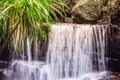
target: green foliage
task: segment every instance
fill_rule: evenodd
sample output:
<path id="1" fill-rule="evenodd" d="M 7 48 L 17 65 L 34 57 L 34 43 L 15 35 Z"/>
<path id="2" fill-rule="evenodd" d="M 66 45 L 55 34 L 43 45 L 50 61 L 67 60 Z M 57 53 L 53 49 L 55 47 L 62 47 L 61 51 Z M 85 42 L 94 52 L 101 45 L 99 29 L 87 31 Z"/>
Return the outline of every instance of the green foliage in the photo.
<path id="1" fill-rule="evenodd" d="M 120 4 L 120 0 L 104 0 L 108 3 L 106 5 L 108 10 L 109 11 L 107 11 L 110 18 L 109 19 L 112 24 L 119 24 L 120 19 L 119 18 Z"/>
<path id="2" fill-rule="evenodd" d="M 27 37 L 30 38 L 31 42 L 34 40 L 38 41 L 38 36 L 43 39 L 46 40 L 47 31 L 46 30 L 44 26 L 44 23 L 47 23 L 48 27 L 47 26 L 47 30 L 50 30 L 51 22 L 54 21 L 58 21 L 59 19 L 57 15 L 64 17 L 65 13 L 64 8 L 65 7 L 67 6 L 60 0 L 28 0 L 2 0 L 0 3 L 0 20 L 4 21 L 2 22 L 4 23 L 0 23 L 2 29 L 5 34 L 7 33 L 9 34 L 13 33 L 10 39 L 11 44 L 13 44 L 12 47 L 13 45 L 15 49 L 18 49 L 20 44 L 22 44 L 22 40 L 26 39 Z M 15 32 L 14 30 L 15 28 Z"/>

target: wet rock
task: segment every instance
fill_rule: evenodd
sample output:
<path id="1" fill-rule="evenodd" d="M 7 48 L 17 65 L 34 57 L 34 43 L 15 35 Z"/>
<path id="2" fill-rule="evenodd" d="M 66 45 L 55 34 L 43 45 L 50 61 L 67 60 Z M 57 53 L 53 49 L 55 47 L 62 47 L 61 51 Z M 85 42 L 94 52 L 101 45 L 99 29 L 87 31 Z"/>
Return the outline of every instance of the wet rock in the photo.
<path id="1" fill-rule="evenodd" d="M 4 68 L 8 67 L 10 62 L 4 61 L 0 61 L 0 68 Z"/>
<path id="2" fill-rule="evenodd" d="M 106 76 L 105 80 L 120 80 L 120 75 L 119 77 L 120 73 L 114 72 L 110 72 L 109 75 Z"/>
<path id="3" fill-rule="evenodd" d="M 66 17 L 65 20 L 66 23 L 72 23 L 73 22 L 72 18 Z"/>
<path id="4" fill-rule="evenodd" d="M 112 30 L 112 35 L 110 40 L 109 41 L 109 47 L 108 58 L 109 56 L 108 64 L 109 70 L 116 72 L 120 72 L 120 32 L 119 27 L 114 27 Z"/>
<path id="5" fill-rule="evenodd" d="M 0 80 L 8 80 L 8 78 L 4 73 L 0 71 Z"/>

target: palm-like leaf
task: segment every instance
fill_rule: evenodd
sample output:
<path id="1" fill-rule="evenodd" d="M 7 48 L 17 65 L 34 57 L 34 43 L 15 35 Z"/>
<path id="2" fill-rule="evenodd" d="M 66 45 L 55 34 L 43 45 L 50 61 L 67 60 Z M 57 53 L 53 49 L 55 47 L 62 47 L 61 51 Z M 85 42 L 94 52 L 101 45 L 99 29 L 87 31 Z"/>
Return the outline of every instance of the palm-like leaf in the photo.
<path id="1" fill-rule="evenodd" d="M 43 24 L 45 23 L 49 24 L 48 25 L 47 29 L 50 30 L 50 24 L 54 19 L 55 21 L 59 20 L 57 16 L 57 14 L 64 17 L 64 7 L 66 7 L 64 3 L 60 0 L 55 1 L 53 0 L 2 0 L 0 3 L 1 7 L 0 8 L 0 20 L 3 20 L 4 23 L 1 24 L 3 24 L 2 28 L 4 31 L 4 33 L 9 33 L 9 34 L 13 33 L 11 37 L 10 41 L 13 45 L 15 49 L 18 49 L 19 45 L 21 45 L 23 40 L 27 37 L 29 37 L 32 43 L 32 40 L 38 40 L 38 36 L 39 36 L 43 39 L 47 39 L 46 38 L 47 33 L 45 28 Z M 12 31 L 15 29 L 15 31 L 13 32 Z"/>

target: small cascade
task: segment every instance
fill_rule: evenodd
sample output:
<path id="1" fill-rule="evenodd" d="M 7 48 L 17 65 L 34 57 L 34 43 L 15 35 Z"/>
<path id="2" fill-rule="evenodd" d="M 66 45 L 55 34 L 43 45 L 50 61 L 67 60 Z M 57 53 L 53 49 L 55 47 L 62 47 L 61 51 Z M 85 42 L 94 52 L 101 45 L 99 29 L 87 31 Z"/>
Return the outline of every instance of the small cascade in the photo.
<path id="1" fill-rule="evenodd" d="M 27 55 L 29 63 L 31 60 L 32 62 L 31 50 L 30 42 L 28 38 L 27 39 Z"/>
<path id="2" fill-rule="evenodd" d="M 106 45 L 106 27 L 102 25 L 86 25 L 68 24 L 53 24 L 52 27 L 51 31 L 49 33 L 47 50 L 46 57 L 45 61 L 38 61 L 39 44 L 36 42 L 35 42 L 34 46 L 34 51 L 31 51 L 31 48 L 29 38 L 27 38 L 26 43 L 26 48 L 24 48 L 25 46 L 22 47 L 25 49 L 27 49 L 23 51 L 23 56 L 24 58 L 21 60 L 14 60 L 12 61 L 10 69 L 12 69 L 14 72 L 12 77 L 13 79 L 12 80 L 16 79 L 25 80 L 97 80 L 101 79 L 103 75 L 105 75 L 104 71 L 106 71 L 105 60 L 105 55 L 106 49 L 105 51 Z M 25 59 L 25 53 L 27 56 L 27 60 Z"/>
<path id="3" fill-rule="evenodd" d="M 36 60 L 38 60 L 38 48 L 39 50 L 38 43 L 36 41 L 35 44 L 34 51 L 35 49 L 34 53 L 35 57 L 33 58 Z"/>

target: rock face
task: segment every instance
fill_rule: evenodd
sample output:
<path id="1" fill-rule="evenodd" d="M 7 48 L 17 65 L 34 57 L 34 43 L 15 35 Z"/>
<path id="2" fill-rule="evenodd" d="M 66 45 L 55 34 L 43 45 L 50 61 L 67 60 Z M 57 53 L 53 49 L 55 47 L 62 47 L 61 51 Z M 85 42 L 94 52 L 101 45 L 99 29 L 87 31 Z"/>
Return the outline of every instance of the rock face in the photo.
<path id="1" fill-rule="evenodd" d="M 120 0 L 112 0 L 115 2 L 111 2 L 116 4 L 113 4 L 113 6 L 111 10 L 111 23 L 114 24 L 120 25 Z"/>
<path id="2" fill-rule="evenodd" d="M 109 44 L 109 48 L 108 57 L 109 57 L 108 61 L 108 65 L 110 70 L 116 72 L 120 72 L 120 28 L 118 27 L 114 27 L 112 30 L 112 34 L 110 35 L 112 35 L 110 40 L 108 41 L 110 41 Z"/>
<path id="3" fill-rule="evenodd" d="M 119 3 L 118 5 L 119 1 L 120 2 L 119 0 L 64 0 L 64 2 L 70 7 L 70 11 L 69 9 L 68 13 L 71 14 L 74 21 L 74 22 L 79 23 L 90 23 L 94 22 L 92 23 L 98 22 L 96 21 L 100 19 L 107 18 L 105 19 L 106 21 L 108 17 L 106 16 L 112 15 L 116 13 L 116 10 L 113 8 L 118 8 Z M 104 13 L 105 11 L 105 15 Z M 104 17 L 105 16 L 107 17 Z"/>

